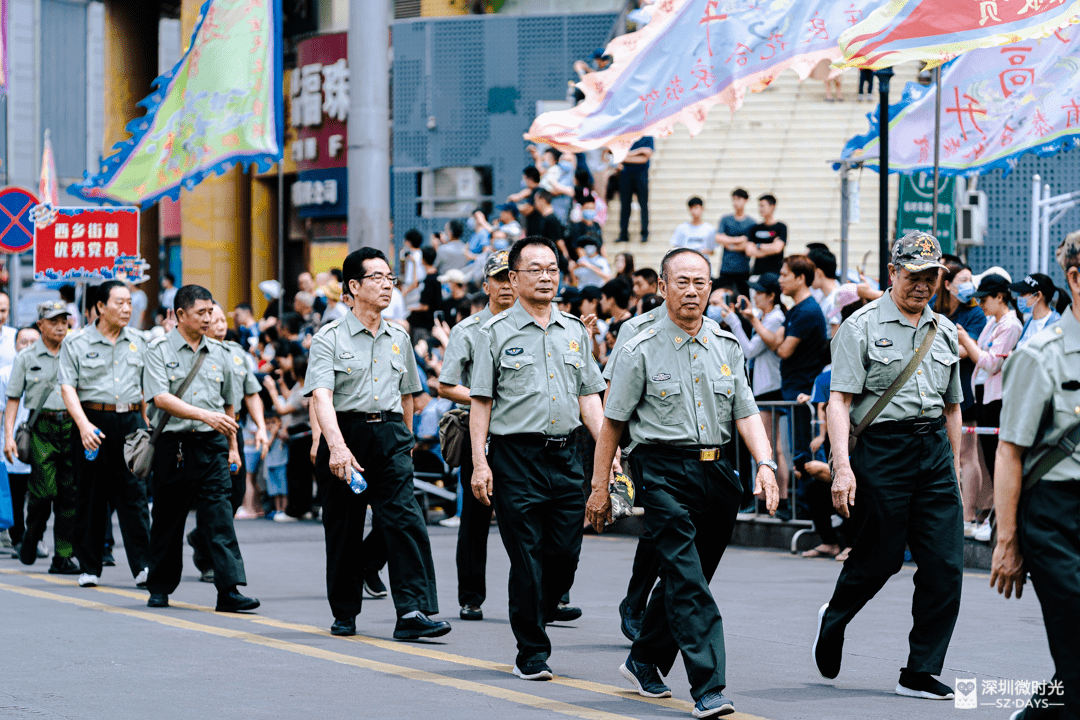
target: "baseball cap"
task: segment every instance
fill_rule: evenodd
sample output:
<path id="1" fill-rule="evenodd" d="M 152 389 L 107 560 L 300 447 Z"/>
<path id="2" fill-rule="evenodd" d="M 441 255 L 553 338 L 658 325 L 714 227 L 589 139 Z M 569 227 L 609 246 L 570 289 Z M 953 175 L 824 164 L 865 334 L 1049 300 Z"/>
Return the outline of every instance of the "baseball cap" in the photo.
<path id="1" fill-rule="evenodd" d="M 441 283 L 467 284 L 467 279 L 463 271 L 456 269 L 451 269 L 445 274 L 438 276 L 437 280 Z"/>
<path id="2" fill-rule="evenodd" d="M 1034 273 L 1026 276 L 1022 281 L 1010 284 L 1007 289 L 1018 295 L 1023 295 L 1038 292 L 1042 292 L 1044 298 L 1049 302 L 1057 289 L 1050 277 L 1044 274 L 1038 273 Z"/>
<path id="3" fill-rule="evenodd" d="M 572 305 L 582 300 L 581 291 L 577 288 L 572 286 L 567 286 L 554 299 L 556 303 L 566 303 Z"/>
<path id="4" fill-rule="evenodd" d="M 62 315 L 65 316 L 69 315 L 66 303 L 60 300 L 42 302 L 37 306 L 38 319 L 53 319 Z"/>
<path id="5" fill-rule="evenodd" d="M 1000 275 L 994 274 L 986 274 L 979 283 L 977 290 L 972 297 L 980 298 L 1009 291 L 1010 285 L 1009 280 Z"/>
<path id="6" fill-rule="evenodd" d="M 942 250 L 939 242 L 935 237 L 927 233 L 912 230 L 897 240 L 894 246 L 892 256 L 892 264 L 898 268 L 902 267 L 910 272 L 919 272 L 929 269 L 936 268 L 947 269 L 941 262 Z"/>
<path id="7" fill-rule="evenodd" d="M 748 284 L 751 288 L 758 292 L 772 293 L 779 297 L 781 293 L 779 282 L 779 276 L 775 273 L 765 273 L 760 275 L 757 281 Z"/>
<path id="8" fill-rule="evenodd" d="M 982 273 L 973 276 L 972 281 L 976 286 L 980 285 L 982 279 L 990 275 L 998 275 L 1004 278 L 1010 283 L 1012 282 L 1011 275 L 1004 269 L 999 266 L 992 266 Z"/>
<path id="9" fill-rule="evenodd" d="M 505 250 L 500 250 L 489 255 L 485 264 L 484 277 L 492 277 L 508 270 L 508 258 L 509 252 Z"/>
<path id="10" fill-rule="evenodd" d="M 516 220 L 519 216 L 519 211 L 517 205 L 513 203 L 502 203 L 497 208 L 498 213 L 505 212 L 510 212 Z"/>

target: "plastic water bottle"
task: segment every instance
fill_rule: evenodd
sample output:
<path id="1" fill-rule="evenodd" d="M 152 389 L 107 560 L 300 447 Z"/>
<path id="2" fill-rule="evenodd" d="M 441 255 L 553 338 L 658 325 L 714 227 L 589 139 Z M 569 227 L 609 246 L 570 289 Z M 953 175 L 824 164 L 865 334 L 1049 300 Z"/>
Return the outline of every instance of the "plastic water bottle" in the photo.
<path id="1" fill-rule="evenodd" d="M 350 489 L 356 494 L 359 494 L 367 490 L 368 484 L 362 474 L 358 471 L 354 469 L 351 475 L 351 480 L 349 484 Z"/>
<path id="2" fill-rule="evenodd" d="M 236 463 L 231 463 L 230 466 L 230 472 L 231 474 L 235 474 L 237 473 L 239 469 L 239 465 Z"/>
<path id="3" fill-rule="evenodd" d="M 90 449 L 85 450 L 85 457 L 87 461 L 95 461 L 99 453 L 100 446 L 99 444 L 98 448 Z M 100 429 L 95 429 L 95 434 L 99 436 L 102 434 Z"/>

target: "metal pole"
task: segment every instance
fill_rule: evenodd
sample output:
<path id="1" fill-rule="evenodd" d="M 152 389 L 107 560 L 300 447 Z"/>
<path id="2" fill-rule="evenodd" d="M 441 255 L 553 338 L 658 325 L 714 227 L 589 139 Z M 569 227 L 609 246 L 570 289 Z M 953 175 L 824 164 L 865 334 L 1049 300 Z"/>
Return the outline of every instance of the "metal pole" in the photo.
<path id="1" fill-rule="evenodd" d="M 10 308 L 8 324 L 16 328 L 20 327 L 18 315 L 18 306 L 21 287 L 21 253 L 13 253 L 8 256 L 9 262 L 9 296 Z"/>
<path id="2" fill-rule="evenodd" d="M 935 108 L 934 131 L 934 161 L 933 184 L 933 196 L 932 233 L 936 238 L 938 235 L 938 203 L 940 168 L 940 125 L 941 103 L 941 65 L 935 68 Z"/>
<path id="3" fill-rule="evenodd" d="M 277 274 L 280 285 L 280 295 L 278 301 L 278 316 L 280 317 L 284 310 L 285 266 L 285 231 L 284 210 L 286 200 L 284 196 L 283 158 L 277 164 L 277 250 L 278 260 Z"/>
<path id="4" fill-rule="evenodd" d="M 1051 189 L 1048 183 L 1043 185 L 1043 203 L 1044 208 L 1041 214 L 1041 241 L 1039 271 L 1045 274 L 1048 267 L 1049 245 L 1050 220 L 1049 203 L 1051 196 Z"/>
<path id="5" fill-rule="evenodd" d="M 348 249 L 352 251 L 364 246 L 376 248 L 390 255 L 389 225 L 390 221 L 389 94 L 389 3 L 385 1 L 350 0 L 349 9 L 348 54 L 350 69 L 350 96 L 348 146 Z"/>
<path id="6" fill-rule="evenodd" d="M 894 73 L 891 67 L 875 71 L 879 85 L 879 130 L 880 146 L 879 169 L 879 283 L 883 290 L 889 285 L 888 265 L 890 260 L 889 243 L 890 218 L 889 213 L 889 82 Z"/>
<path id="7" fill-rule="evenodd" d="M 1040 231 L 1040 217 L 1042 213 L 1040 202 L 1042 193 L 1041 184 L 1041 178 L 1039 174 L 1033 174 L 1032 180 L 1031 236 L 1030 241 L 1029 274 L 1038 272 L 1041 242 Z"/>
<path id="8" fill-rule="evenodd" d="M 850 165 L 845 161 L 841 166 L 841 225 L 840 229 L 841 277 L 841 283 L 848 282 L 849 228 L 850 207 L 849 192 L 849 177 Z"/>

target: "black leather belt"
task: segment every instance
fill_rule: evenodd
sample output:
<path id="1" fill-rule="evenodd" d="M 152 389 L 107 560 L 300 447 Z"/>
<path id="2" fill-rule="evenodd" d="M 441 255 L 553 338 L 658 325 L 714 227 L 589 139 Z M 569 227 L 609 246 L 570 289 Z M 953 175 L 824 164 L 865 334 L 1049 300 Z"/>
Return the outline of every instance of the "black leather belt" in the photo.
<path id="1" fill-rule="evenodd" d="M 39 415 L 40 417 L 53 420 L 65 421 L 71 418 L 71 414 L 66 411 L 41 411 Z"/>
<path id="2" fill-rule="evenodd" d="M 538 433 L 523 433 L 521 434 L 515 434 L 496 436 L 505 441 L 520 444 L 548 449 L 565 447 L 570 442 L 570 436 L 548 436 Z"/>
<path id="3" fill-rule="evenodd" d="M 337 413 L 339 420 L 351 422 L 381 423 L 384 422 L 403 421 L 403 414 L 399 413 L 384 411 L 378 412 L 341 412 Z"/>
<path id="4" fill-rule="evenodd" d="M 713 462 L 723 459 L 722 449 L 717 447 L 691 446 L 675 446 L 651 444 L 647 445 L 638 445 L 634 450 L 634 454 L 651 454 L 682 459 L 692 459 L 704 462 Z"/>
<path id="5" fill-rule="evenodd" d="M 95 411 L 124 413 L 138 410 L 141 406 L 137 403 L 130 403 L 108 404 L 92 402 L 82 402 L 83 408 Z"/>
<path id="6" fill-rule="evenodd" d="M 865 429 L 864 433 L 875 435 L 928 435 L 945 427 L 946 419 L 942 416 L 937 418 L 926 420 L 913 420 L 884 422 L 873 424 Z"/>

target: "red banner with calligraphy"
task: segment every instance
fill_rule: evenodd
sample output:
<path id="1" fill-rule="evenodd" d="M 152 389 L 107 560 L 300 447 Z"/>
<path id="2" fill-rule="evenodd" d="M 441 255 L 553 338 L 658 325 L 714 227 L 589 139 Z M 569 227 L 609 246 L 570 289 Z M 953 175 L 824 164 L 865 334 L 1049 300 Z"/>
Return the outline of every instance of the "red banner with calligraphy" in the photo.
<path id="1" fill-rule="evenodd" d="M 118 279 L 139 283 L 143 278 L 143 263 L 139 255 L 139 209 L 131 207 L 60 207 L 46 222 L 35 225 L 34 240 L 34 276 L 37 281 L 94 280 Z"/>

